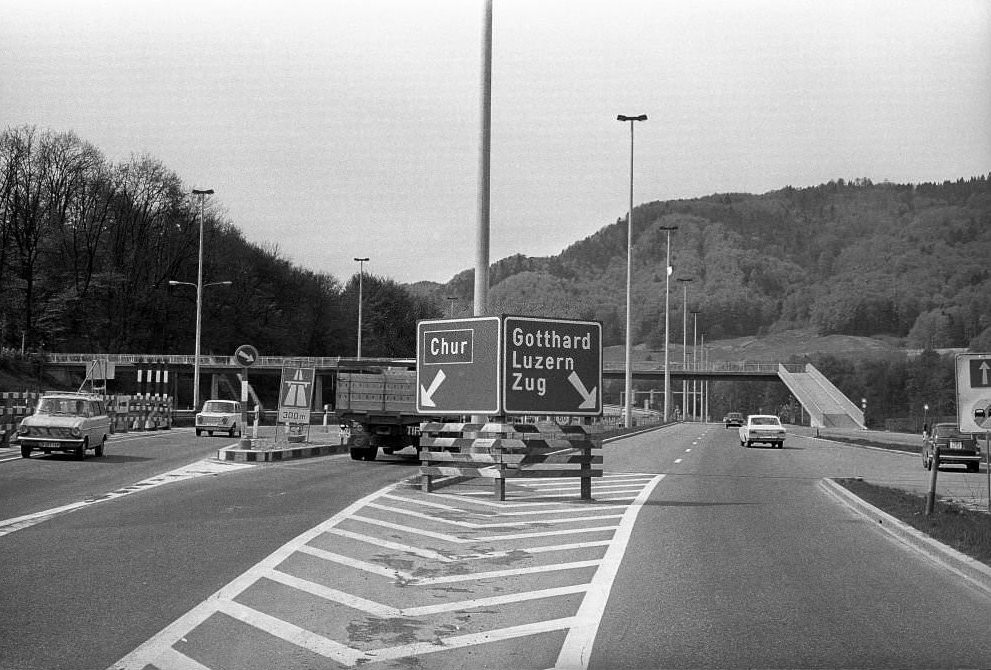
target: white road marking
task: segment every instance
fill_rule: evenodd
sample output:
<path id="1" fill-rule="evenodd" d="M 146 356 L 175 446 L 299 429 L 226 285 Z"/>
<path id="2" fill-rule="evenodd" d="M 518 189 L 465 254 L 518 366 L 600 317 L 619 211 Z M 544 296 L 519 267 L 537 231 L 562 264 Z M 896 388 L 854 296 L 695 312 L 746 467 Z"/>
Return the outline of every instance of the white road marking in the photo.
<path id="1" fill-rule="evenodd" d="M 255 466 L 248 464 L 232 463 L 208 460 L 204 460 L 177 469 L 98 496 L 92 496 L 85 500 L 5 520 L 0 520 L 0 537 L 48 520 L 60 515 L 103 502 L 116 499 L 163 485 L 210 475 L 214 475 Z"/>
<path id="2" fill-rule="evenodd" d="M 324 522 L 287 543 L 188 612 L 111 667 L 115 670 L 135 670 L 151 666 L 166 670 L 205 670 L 202 666 L 171 647 L 218 612 L 340 664 L 354 667 L 367 663 L 395 660 L 555 631 L 568 631 L 556 666 L 584 669 L 614 580 L 640 509 L 664 475 L 655 475 L 639 487 L 639 493 L 619 518 L 618 525 L 487 536 L 461 537 L 363 517 L 358 512 L 380 500 L 400 498 L 395 484 L 363 498 Z M 291 588 L 383 618 L 402 616 L 425 616 L 584 593 L 577 615 L 478 632 L 361 651 L 235 601 L 239 595 L 264 578 Z M 328 532 L 358 541 L 387 546 L 374 537 L 335 527 L 345 521 L 370 524 L 462 545 L 487 542 L 497 546 L 503 540 L 560 535 L 574 536 L 593 532 L 612 531 L 612 539 L 519 549 L 457 555 L 390 542 L 387 548 L 404 552 L 416 548 L 415 554 L 429 559 L 445 561 L 496 557 L 513 553 L 554 552 L 596 546 L 605 547 L 605 553 L 598 559 L 525 566 L 483 572 L 451 574 L 425 578 L 312 546 L 308 543 Z M 282 572 L 279 568 L 289 557 L 300 552 L 398 581 L 406 588 L 579 569 L 594 570 L 591 579 L 579 584 L 484 596 L 463 601 L 395 607 Z M 488 507 L 489 501 L 433 494 L 426 501 L 455 500 L 471 507 L 452 510 L 466 516 L 492 518 L 492 513 L 479 513 L 476 507 Z M 554 503 L 543 510 L 548 514 L 580 510 L 590 512 L 588 505 Z M 510 502 L 493 504 L 502 512 L 522 505 Z M 438 521 L 426 513 L 417 518 Z M 420 510 L 433 507 L 421 504 Z M 547 520 L 535 519 L 537 525 Z"/>

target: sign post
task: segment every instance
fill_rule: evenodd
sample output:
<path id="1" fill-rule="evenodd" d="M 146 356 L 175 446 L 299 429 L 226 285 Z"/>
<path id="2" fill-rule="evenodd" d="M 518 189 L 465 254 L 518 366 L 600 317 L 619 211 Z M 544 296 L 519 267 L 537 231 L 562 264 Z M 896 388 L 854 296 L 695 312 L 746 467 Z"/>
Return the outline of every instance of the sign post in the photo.
<path id="1" fill-rule="evenodd" d="M 242 368 L 241 375 L 241 418 L 240 422 L 241 432 L 241 446 L 252 447 L 251 439 L 244 434 L 245 427 L 248 423 L 247 418 L 247 404 L 249 396 L 248 368 L 255 364 L 259 356 L 256 348 L 251 345 L 244 344 L 238 347 L 235 351 L 233 356 L 235 360 Z M 252 438 L 257 438 L 257 420 L 252 433 Z"/>

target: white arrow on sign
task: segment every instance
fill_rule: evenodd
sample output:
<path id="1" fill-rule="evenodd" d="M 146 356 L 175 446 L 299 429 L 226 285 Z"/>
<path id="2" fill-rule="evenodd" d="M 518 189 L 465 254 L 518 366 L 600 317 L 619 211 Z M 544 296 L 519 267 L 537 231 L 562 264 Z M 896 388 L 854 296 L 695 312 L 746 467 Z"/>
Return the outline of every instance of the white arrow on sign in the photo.
<path id="1" fill-rule="evenodd" d="M 591 391 L 587 390 L 585 386 L 576 372 L 572 371 L 567 380 L 573 385 L 583 398 L 583 402 L 579 405 L 578 409 L 594 409 L 596 406 L 596 401 L 597 387 L 593 387 Z"/>
<path id="2" fill-rule="evenodd" d="M 443 370 L 439 370 L 433 381 L 431 382 L 430 387 L 426 390 L 421 384 L 421 404 L 426 407 L 436 407 L 435 403 L 432 399 L 432 395 L 436 392 L 441 383 L 447 378 Z"/>
<path id="3" fill-rule="evenodd" d="M 242 351 L 241 354 L 242 359 L 249 363 L 254 363 L 255 357 L 248 351 Z"/>
<path id="4" fill-rule="evenodd" d="M 989 384 L 988 374 L 989 366 L 987 361 L 983 361 L 979 368 L 982 372 L 982 386 L 988 386 Z"/>

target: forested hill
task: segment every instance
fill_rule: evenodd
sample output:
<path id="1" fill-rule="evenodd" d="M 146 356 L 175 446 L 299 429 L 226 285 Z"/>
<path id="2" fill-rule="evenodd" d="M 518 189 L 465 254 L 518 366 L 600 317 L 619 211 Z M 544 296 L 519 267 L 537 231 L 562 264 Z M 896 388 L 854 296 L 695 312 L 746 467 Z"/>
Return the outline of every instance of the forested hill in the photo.
<path id="1" fill-rule="evenodd" d="M 634 341 L 653 346 L 663 343 L 664 271 L 667 233 L 661 227 L 678 226 L 671 236 L 672 275 L 670 300 L 672 332 L 680 333 L 685 288 L 675 279 L 688 277 L 688 310 L 700 312 L 699 322 L 711 340 L 800 328 L 814 328 L 818 333 L 897 337 L 914 347 L 964 347 L 973 344 L 991 345 L 991 180 L 983 176 L 950 182 L 909 185 L 838 180 L 811 188 L 786 188 L 760 195 L 719 194 L 696 199 L 646 203 L 634 209 L 633 296 Z M 606 344 L 622 341 L 625 313 L 627 224 L 625 217 L 552 257 L 515 256 L 496 262 L 491 272 L 490 311 L 602 320 Z M 447 314 L 450 295 L 463 310 L 471 305 L 473 270 L 466 270 L 444 285 L 421 283 L 412 288 L 430 295 Z"/>

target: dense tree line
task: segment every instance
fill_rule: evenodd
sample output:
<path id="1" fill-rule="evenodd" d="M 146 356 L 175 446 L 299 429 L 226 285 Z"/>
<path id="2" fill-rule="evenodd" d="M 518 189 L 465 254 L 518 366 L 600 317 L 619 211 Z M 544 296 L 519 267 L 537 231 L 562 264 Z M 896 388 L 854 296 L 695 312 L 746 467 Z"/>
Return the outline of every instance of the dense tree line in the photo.
<path id="1" fill-rule="evenodd" d="M 196 283 L 199 245 L 200 205 L 178 175 L 151 156 L 137 156 L 124 163 L 109 162 L 98 149 L 70 132 L 54 132 L 24 125 L 0 133 L 0 348 L 73 352 L 192 353 L 194 348 L 196 287 L 168 282 Z M 204 285 L 230 280 L 231 285 L 204 286 L 202 352 L 229 355 L 239 344 L 252 343 L 265 355 L 310 356 L 352 356 L 356 353 L 358 284 L 356 276 L 343 283 L 332 276 L 303 269 L 281 256 L 277 248 L 263 248 L 246 241 L 234 223 L 227 221 L 214 201 L 205 201 Z M 366 356 L 415 356 L 415 320 L 438 315 L 436 306 L 389 279 L 365 274 L 363 285 L 364 314 L 362 352 Z"/>

